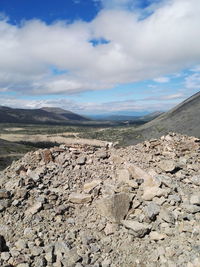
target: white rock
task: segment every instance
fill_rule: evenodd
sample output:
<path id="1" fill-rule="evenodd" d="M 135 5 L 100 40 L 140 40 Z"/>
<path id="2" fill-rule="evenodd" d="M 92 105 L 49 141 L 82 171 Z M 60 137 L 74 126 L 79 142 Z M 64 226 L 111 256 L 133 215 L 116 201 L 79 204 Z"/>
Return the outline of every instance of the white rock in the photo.
<path id="1" fill-rule="evenodd" d="M 164 189 L 162 189 L 156 186 L 151 187 L 147 186 L 148 187 L 143 187 L 144 190 L 142 198 L 147 201 L 149 201 L 153 199 L 154 197 L 158 197 L 165 196 L 168 194 L 168 191 Z"/>
<path id="2" fill-rule="evenodd" d="M 91 195 L 89 194 L 71 193 L 73 194 L 70 194 L 69 199 L 70 202 L 77 204 L 81 204 L 90 202 L 92 199 Z"/>
<path id="3" fill-rule="evenodd" d="M 170 172 L 174 171 L 174 170 L 176 167 L 175 162 L 172 160 L 163 160 L 159 162 L 158 165 L 162 170 L 166 172 Z"/>
<path id="4" fill-rule="evenodd" d="M 155 231 L 152 231 L 149 236 L 150 236 L 150 239 L 157 241 L 162 240 L 166 238 L 166 234 L 159 233 Z"/>

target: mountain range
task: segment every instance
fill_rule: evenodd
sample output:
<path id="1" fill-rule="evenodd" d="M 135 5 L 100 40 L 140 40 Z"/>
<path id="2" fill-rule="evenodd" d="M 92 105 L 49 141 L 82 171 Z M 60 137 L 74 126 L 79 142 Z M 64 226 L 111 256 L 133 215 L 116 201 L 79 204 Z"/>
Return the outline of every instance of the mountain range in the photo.
<path id="1" fill-rule="evenodd" d="M 90 119 L 77 114 L 70 111 L 59 108 L 43 107 L 45 108 L 37 109 L 21 109 L 13 108 L 2 106 L 0 106 L 0 123 L 17 123 L 38 124 L 67 124 L 70 122 L 78 122 L 89 121 Z"/>

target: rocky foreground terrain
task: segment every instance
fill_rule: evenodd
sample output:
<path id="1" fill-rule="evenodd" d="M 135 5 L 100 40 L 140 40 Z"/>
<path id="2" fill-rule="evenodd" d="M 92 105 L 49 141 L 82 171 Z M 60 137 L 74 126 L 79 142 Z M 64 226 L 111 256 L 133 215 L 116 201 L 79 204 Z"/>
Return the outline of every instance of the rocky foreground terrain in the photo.
<path id="1" fill-rule="evenodd" d="M 27 153 L 24 157 L 10 166 L 0 174 L 0 266 L 35 267 L 51 266 L 56 267 L 95 267 L 174 266 L 200 267 L 200 139 L 171 133 L 156 140 L 152 140 L 125 148 L 97 148 L 89 146 L 62 146 Z"/>

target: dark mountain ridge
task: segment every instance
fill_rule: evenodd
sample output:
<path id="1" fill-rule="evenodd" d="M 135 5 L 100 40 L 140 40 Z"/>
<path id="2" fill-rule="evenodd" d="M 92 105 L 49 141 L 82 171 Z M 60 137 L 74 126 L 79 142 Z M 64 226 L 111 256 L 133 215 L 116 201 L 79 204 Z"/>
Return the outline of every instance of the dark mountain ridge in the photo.
<path id="1" fill-rule="evenodd" d="M 0 106 L 0 123 L 17 123 L 38 124 L 66 124 L 70 122 L 76 121 L 77 122 L 88 121 L 89 119 L 75 113 L 62 109 L 51 108 L 33 109 L 16 109 L 3 106 Z"/>

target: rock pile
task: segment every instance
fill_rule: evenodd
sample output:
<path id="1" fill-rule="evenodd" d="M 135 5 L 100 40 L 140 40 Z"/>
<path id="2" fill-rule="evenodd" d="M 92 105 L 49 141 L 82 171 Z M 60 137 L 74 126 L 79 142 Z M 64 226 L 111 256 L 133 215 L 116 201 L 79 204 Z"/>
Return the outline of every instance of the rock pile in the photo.
<path id="1" fill-rule="evenodd" d="M 179 266 L 200 267 L 200 140 L 194 138 L 172 133 L 157 140 L 152 140 L 133 146 L 125 148 L 98 148 L 87 146 L 61 146 L 29 153 L 0 173 L 0 266 L 10 267 L 98 267 L 168 266 L 172 267 Z"/>

